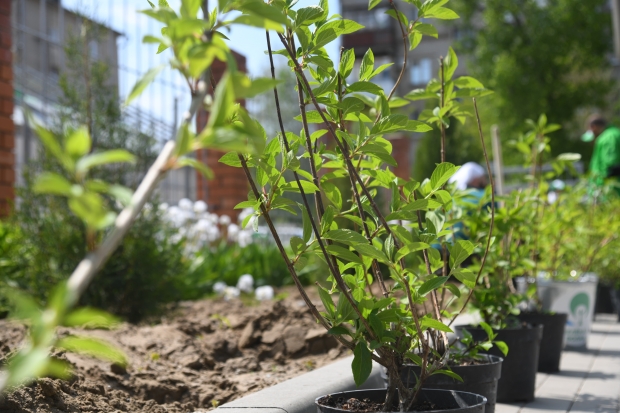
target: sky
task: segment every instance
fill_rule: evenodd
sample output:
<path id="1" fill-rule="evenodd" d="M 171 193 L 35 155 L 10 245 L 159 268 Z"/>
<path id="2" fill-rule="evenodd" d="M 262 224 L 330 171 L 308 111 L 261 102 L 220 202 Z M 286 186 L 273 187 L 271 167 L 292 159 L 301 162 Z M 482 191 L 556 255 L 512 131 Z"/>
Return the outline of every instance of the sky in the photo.
<path id="1" fill-rule="evenodd" d="M 142 44 L 141 40 L 147 34 L 158 35 L 161 27 L 157 22 L 137 12 L 150 7 L 146 0 L 107 0 L 103 1 L 85 0 L 62 0 L 63 7 L 70 10 L 77 10 L 123 34 L 118 41 L 120 92 L 122 99 L 127 95 L 135 83 L 148 69 L 166 61 L 172 56 L 168 51 L 156 56 L 156 45 Z M 135 106 L 157 118 L 172 125 L 178 119 L 189 104 L 187 89 L 183 79 L 168 69 L 160 75 L 155 83 L 137 100 Z M 264 53 L 266 46 L 264 29 L 241 26 L 234 26 L 231 32 L 227 35 L 230 39 L 229 45 L 234 50 L 246 56 L 248 70 L 251 76 L 260 76 L 268 67 L 268 59 Z M 340 14 L 340 3 L 336 0 L 329 0 L 330 14 Z M 335 43 L 329 46 L 328 52 L 335 61 L 338 51 L 339 45 Z M 318 4 L 318 0 L 300 0 L 296 7 Z M 177 11 L 181 0 L 168 0 L 171 7 Z M 283 57 L 276 56 L 283 65 L 285 61 Z M 175 100 L 178 105 L 175 112 Z M 275 39 L 272 35 L 272 46 Z"/>

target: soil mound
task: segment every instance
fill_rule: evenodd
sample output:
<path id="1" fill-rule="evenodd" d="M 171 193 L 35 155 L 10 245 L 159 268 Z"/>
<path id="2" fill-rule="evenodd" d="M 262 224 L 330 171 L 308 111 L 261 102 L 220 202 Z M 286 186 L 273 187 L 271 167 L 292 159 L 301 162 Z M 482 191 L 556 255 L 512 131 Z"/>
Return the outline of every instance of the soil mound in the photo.
<path id="1" fill-rule="evenodd" d="M 348 353 L 315 322 L 297 294 L 292 294 L 284 300 L 244 305 L 241 301 L 207 300 L 181 303 L 176 310 L 157 324 L 149 325 L 135 325 L 124 323 L 114 330 L 94 330 L 60 329 L 59 335 L 76 333 L 90 335 L 107 340 L 123 350 L 129 358 L 129 366 L 125 368 L 98 360 L 69 353 L 59 353 L 54 355 L 69 361 L 74 368 L 74 376 L 69 381 L 47 378 L 41 379 L 0 399 L 0 412 L 38 412 L 129 412 L 178 413 L 213 409 L 219 405 L 329 363 Z M 0 361 L 19 346 L 26 332 L 24 327 L 8 320 L 0 320 Z"/>

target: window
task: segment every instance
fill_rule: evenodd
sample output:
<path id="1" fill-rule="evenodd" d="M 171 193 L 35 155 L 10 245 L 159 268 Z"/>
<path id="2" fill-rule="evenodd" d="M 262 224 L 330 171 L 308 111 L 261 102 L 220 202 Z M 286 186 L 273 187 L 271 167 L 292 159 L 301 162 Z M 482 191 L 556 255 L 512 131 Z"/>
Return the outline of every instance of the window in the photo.
<path id="1" fill-rule="evenodd" d="M 422 85 L 428 83 L 432 78 L 432 74 L 433 68 L 432 59 L 428 58 L 423 58 L 415 62 L 410 71 L 410 79 L 412 85 Z"/>

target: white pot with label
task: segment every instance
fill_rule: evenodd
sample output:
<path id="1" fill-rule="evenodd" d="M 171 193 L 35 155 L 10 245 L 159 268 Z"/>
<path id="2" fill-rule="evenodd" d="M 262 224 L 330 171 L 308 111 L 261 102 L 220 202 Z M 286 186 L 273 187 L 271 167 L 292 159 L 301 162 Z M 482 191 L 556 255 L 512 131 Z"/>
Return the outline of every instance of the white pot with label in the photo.
<path id="1" fill-rule="evenodd" d="M 540 274 L 537 280 L 538 285 L 537 290 L 543 311 L 555 312 L 568 314 L 564 338 L 564 347 L 581 348 L 586 348 L 591 325 L 594 315 L 596 292 L 598 277 L 590 272 L 566 281 L 558 281 L 553 279 L 547 274 Z"/>

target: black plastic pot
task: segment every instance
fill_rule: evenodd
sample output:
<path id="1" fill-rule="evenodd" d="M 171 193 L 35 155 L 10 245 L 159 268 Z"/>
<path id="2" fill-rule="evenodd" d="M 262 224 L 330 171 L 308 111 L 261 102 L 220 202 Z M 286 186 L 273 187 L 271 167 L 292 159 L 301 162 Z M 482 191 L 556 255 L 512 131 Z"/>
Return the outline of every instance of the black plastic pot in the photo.
<path id="1" fill-rule="evenodd" d="M 543 325 L 530 326 L 522 328 L 506 329 L 497 331 L 497 336 L 494 340 L 503 341 L 509 346 L 509 353 L 504 359 L 501 369 L 501 377 L 498 382 L 496 402 L 501 403 L 523 401 L 530 401 L 534 399 L 536 375 L 538 363 L 540 344 L 542 337 Z M 487 334 L 482 328 L 467 326 L 457 326 L 457 333 L 461 336 L 464 328 L 471 333 L 474 339 L 482 341 L 487 340 Z M 504 356 L 495 345 L 488 353 L 498 356 Z"/>
<path id="2" fill-rule="evenodd" d="M 551 373 L 560 371 L 560 362 L 563 346 L 564 331 L 568 315 L 564 313 L 523 312 L 518 316 L 519 320 L 534 325 L 544 325 L 540 348 L 538 366 L 538 371 L 541 372 Z"/>
<path id="3" fill-rule="evenodd" d="M 595 310 L 595 314 L 612 314 L 616 313 L 615 309 L 614 300 L 614 288 L 610 285 L 600 281 L 597 285 L 596 295 Z"/>
<path id="4" fill-rule="evenodd" d="M 498 381 L 501 375 L 501 367 L 503 359 L 500 357 L 490 355 L 486 355 L 488 363 L 466 366 L 452 366 L 451 370 L 460 376 L 464 380 L 461 382 L 445 375 L 437 374 L 427 378 L 424 388 L 462 391 L 482 395 L 488 400 L 485 409 L 485 413 L 494 413 L 496 400 Z M 408 387 L 414 386 L 420 374 L 420 367 L 415 365 L 405 365 L 401 370 L 401 378 Z M 387 376 L 384 368 L 381 373 L 387 383 Z"/>
<path id="5" fill-rule="evenodd" d="M 612 290 L 611 289 L 610 294 L 612 298 L 612 301 L 614 305 L 616 314 L 618 315 L 618 322 L 620 322 L 620 289 L 616 288 Z"/>
<path id="6" fill-rule="evenodd" d="M 438 408 L 434 410 L 425 410 L 424 413 L 431 413 L 447 411 L 451 413 L 483 413 L 486 398 L 481 395 L 465 392 L 445 390 L 423 389 L 420 394 L 420 400 L 425 400 L 434 403 Z M 374 389 L 372 390 L 357 390 L 330 394 L 329 396 L 336 399 L 341 398 L 346 400 L 351 398 L 364 399 L 368 399 L 374 402 L 385 402 L 387 389 Z M 344 412 L 351 413 L 351 411 L 323 405 L 319 404 L 319 400 L 325 396 L 315 399 L 318 413 L 337 413 Z"/>

